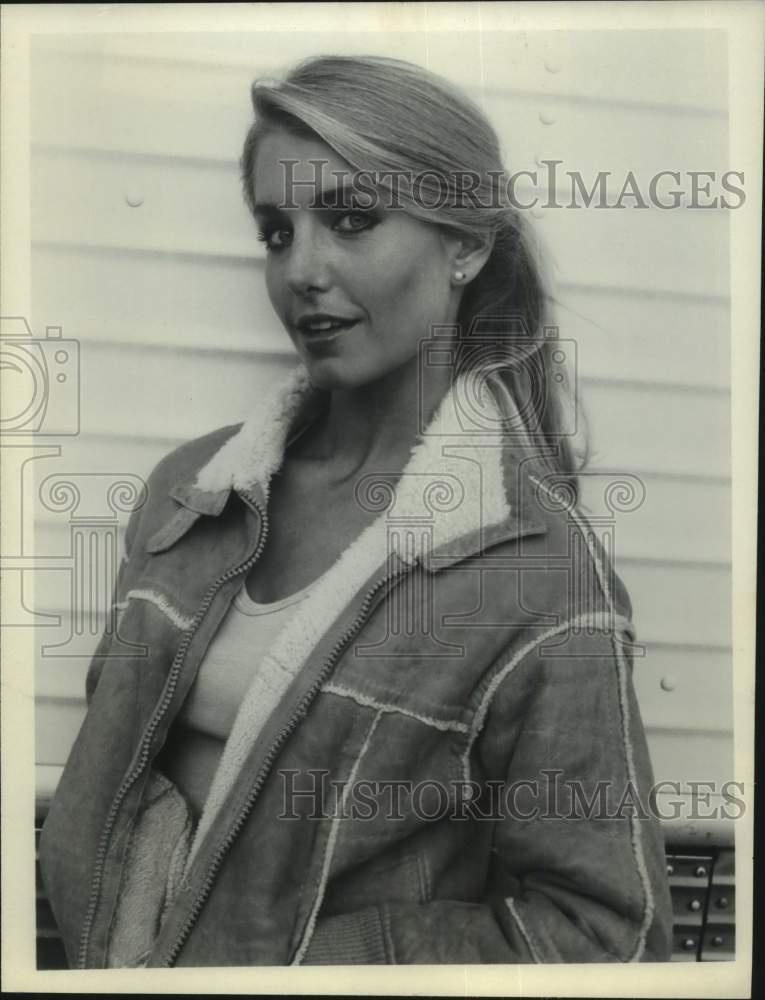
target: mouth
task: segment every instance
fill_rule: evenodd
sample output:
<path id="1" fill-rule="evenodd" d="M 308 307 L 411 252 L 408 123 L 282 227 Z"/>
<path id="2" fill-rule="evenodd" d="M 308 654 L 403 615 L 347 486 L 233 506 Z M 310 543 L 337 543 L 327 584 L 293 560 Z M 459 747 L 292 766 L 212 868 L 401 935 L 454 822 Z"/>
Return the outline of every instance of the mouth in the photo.
<path id="1" fill-rule="evenodd" d="M 301 316 L 294 325 L 297 332 L 309 342 L 330 340 L 349 330 L 358 324 L 359 319 L 345 317 L 324 313 L 314 313 Z"/>

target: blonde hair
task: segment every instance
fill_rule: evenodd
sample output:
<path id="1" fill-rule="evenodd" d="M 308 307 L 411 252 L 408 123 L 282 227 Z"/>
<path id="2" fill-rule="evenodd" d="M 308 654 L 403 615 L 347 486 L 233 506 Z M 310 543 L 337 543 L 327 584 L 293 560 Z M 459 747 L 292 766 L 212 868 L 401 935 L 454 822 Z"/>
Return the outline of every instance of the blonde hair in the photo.
<path id="1" fill-rule="evenodd" d="M 397 192 L 402 208 L 420 219 L 485 241 L 493 248 L 479 275 L 465 287 L 458 316 L 464 346 L 488 327 L 495 328 L 490 361 L 478 351 L 472 351 L 475 365 L 487 368 L 487 381 L 525 451 L 534 447 L 544 466 L 566 478 L 576 491 L 579 463 L 566 426 L 566 417 L 576 413 L 567 374 L 553 359 L 558 343 L 549 334 L 551 327 L 550 297 L 542 252 L 519 209 L 509 202 L 502 188 L 503 164 L 497 135 L 480 108 L 449 82 L 416 65 L 385 57 L 316 56 L 298 64 L 281 82 L 255 81 L 250 92 L 256 117 L 246 137 L 241 162 L 243 193 L 251 210 L 255 207 L 254 163 L 260 136 L 277 127 L 318 137 L 357 170 L 376 176 L 396 174 L 419 177 L 419 197 L 400 187 Z M 525 398 L 544 401 L 531 415 L 520 403 Z M 465 177 L 471 178 L 470 192 L 465 192 Z"/>

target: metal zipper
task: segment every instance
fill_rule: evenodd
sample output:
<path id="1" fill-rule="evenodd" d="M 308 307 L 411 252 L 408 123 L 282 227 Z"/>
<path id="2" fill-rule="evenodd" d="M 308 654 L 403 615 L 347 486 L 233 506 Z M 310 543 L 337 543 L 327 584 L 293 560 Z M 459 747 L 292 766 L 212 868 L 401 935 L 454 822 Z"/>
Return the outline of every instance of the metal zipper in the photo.
<path id="1" fill-rule="evenodd" d="M 126 794 L 145 768 L 149 758 L 149 749 L 155 732 L 172 699 L 188 649 L 214 598 L 225 582 L 250 569 L 260 556 L 267 540 L 269 528 L 266 513 L 253 495 L 240 493 L 250 506 L 256 510 L 261 519 L 261 536 L 255 551 L 244 561 L 217 578 L 208 591 L 189 628 L 182 638 L 170 669 L 163 696 L 144 733 L 139 759 L 135 768 L 123 781 L 111 805 L 100 841 L 93 873 L 91 892 L 82 932 L 77 967 L 81 969 L 87 968 L 87 956 L 92 926 L 100 894 L 103 869 L 114 822 Z"/>
<path id="2" fill-rule="evenodd" d="M 346 645 L 358 631 L 369 612 L 373 598 L 384 584 L 390 580 L 399 580 L 411 567 L 406 564 L 380 578 L 367 593 L 356 618 L 337 641 L 314 683 L 298 705 L 288 723 L 281 731 L 271 745 L 256 779 L 242 808 L 212 860 L 205 880 L 175 943 L 162 961 L 161 966 L 172 967 L 193 927 L 214 883 L 223 858 L 244 824 L 264 784 L 271 767 L 282 745 L 304 715 Z"/>

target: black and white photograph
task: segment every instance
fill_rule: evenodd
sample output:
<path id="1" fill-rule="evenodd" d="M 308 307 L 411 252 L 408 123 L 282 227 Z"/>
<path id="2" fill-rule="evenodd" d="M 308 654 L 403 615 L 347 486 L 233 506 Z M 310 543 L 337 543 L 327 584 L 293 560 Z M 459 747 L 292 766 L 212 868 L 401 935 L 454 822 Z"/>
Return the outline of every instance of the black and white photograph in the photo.
<path id="1" fill-rule="evenodd" d="M 4 990 L 480 995 L 746 996 L 751 973 L 756 437 L 762 160 L 763 5 L 757 3 L 301 3 L 289 4 L 5 5 L 3 12 L 2 565 Z"/>

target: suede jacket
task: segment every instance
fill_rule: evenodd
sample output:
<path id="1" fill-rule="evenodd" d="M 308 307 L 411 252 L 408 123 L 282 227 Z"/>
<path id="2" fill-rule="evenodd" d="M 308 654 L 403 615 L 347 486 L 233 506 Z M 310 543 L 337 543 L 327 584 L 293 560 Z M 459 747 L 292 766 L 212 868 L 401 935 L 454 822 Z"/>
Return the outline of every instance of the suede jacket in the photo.
<path id="1" fill-rule="evenodd" d="M 297 608 L 271 648 L 294 666 L 294 679 L 264 727 L 249 735 L 246 698 L 236 723 L 242 738 L 218 769 L 201 820 L 199 848 L 157 933 L 148 966 L 223 966 L 322 964 L 622 962 L 668 960 L 672 921 L 661 830 L 650 808 L 651 766 L 632 681 L 633 630 L 629 598 L 593 530 L 557 480 L 520 456 L 501 430 L 497 406 L 484 394 L 479 422 L 468 377 L 460 375 L 421 434 L 402 475 L 378 475 L 356 484 L 356 498 L 378 514 Z M 119 624 L 105 632 L 87 676 L 88 709 L 42 831 L 39 856 L 45 885 L 72 967 L 104 968 L 128 843 L 153 767 L 218 625 L 267 542 L 269 487 L 290 437 L 320 396 L 301 365 L 261 399 L 249 420 L 186 444 L 161 461 L 148 480 L 148 500 L 130 516 L 115 597 Z"/>

